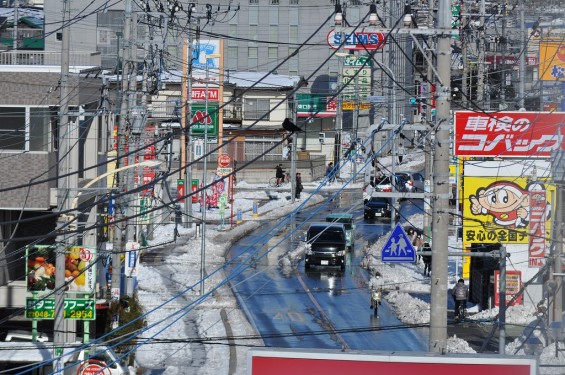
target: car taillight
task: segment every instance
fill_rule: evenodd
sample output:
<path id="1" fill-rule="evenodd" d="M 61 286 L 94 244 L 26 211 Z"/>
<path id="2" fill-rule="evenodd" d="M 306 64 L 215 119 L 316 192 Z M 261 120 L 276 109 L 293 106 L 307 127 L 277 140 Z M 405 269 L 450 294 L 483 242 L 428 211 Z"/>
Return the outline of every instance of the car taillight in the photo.
<path id="1" fill-rule="evenodd" d="M 413 186 L 413 181 L 408 181 L 408 184 L 411 186 Z"/>
<path id="2" fill-rule="evenodd" d="M 386 192 L 392 192 L 392 187 L 388 187 L 386 188 L 385 188 L 381 191 Z"/>

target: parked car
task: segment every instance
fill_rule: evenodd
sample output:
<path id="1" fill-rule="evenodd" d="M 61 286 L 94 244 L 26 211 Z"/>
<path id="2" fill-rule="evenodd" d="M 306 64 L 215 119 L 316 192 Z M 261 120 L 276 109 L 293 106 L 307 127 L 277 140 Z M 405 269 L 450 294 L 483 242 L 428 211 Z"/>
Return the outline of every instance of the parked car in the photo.
<path id="1" fill-rule="evenodd" d="M 407 192 L 407 188 L 404 180 L 402 176 L 395 174 L 393 179 L 391 176 L 384 176 L 377 180 L 374 186 L 376 192 L 392 192 L 392 180 L 394 183 L 395 191 L 400 192 Z"/>
<path id="2" fill-rule="evenodd" d="M 313 265 L 328 266 L 336 266 L 344 270 L 346 265 L 346 253 L 347 247 L 345 226 L 343 224 L 331 223 L 311 223 L 307 231 L 306 240 L 309 246 L 305 253 L 305 268 L 308 269 Z"/>
<path id="3" fill-rule="evenodd" d="M 382 217 L 386 217 L 390 218 L 392 214 L 392 203 L 390 198 L 382 197 L 371 197 L 367 202 L 364 207 L 364 218 L 367 219 Z"/>
<path id="4" fill-rule="evenodd" d="M 424 188 L 425 180 L 422 174 L 418 172 L 397 172 L 396 174 L 403 179 L 406 189 L 406 191 L 411 192 L 424 192 Z"/>
<path id="5" fill-rule="evenodd" d="M 346 240 L 348 249 L 352 249 L 354 242 L 354 233 L 355 229 L 354 220 L 354 215 L 347 213 L 332 213 L 326 216 L 326 222 L 335 223 L 340 223 L 344 225 L 346 232 Z"/>
<path id="6" fill-rule="evenodd" d="M 34 337 L 31 331 L 19 330 L 11 330 L 13 331 L 8 331 L 1 341 L 10 342 L 33 342 Z M 35 336 L 35 342 L 48 342 L 52 341 L 47 334 L 41 332 L 37 332 Z"/>

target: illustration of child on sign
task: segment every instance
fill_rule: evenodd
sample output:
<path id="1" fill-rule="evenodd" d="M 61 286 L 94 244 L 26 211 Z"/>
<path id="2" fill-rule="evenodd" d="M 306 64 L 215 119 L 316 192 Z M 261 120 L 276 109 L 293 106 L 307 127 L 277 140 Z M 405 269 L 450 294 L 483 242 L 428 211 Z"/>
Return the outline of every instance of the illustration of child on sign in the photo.
<path id="1" fill-rule="evenodd" d="M 493 217 L 493 223 L 508 229 L 525 228 L 528 226 L 530 219 L 530 193 L 537 191 L 545 191 L 544 185 L 539 183 L 530 183 L 524 189 L 514 182 L 508 181 L 496 181 L 485 187 L 478 188 L 476 194 L 469 197 L 471 205 L 471 212 L 475 215 L 489 215 Z M 550 208 L 550 204 L 546 202 L 546 218 L 549 218 Z"/>

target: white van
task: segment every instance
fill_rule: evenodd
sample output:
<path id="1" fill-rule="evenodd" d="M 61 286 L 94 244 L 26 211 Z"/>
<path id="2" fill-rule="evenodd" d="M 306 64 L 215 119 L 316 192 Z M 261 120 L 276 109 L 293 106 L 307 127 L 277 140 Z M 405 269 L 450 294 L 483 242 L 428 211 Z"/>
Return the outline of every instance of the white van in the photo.
<path id="1" fill-rule="evenodd" d="M 14 330 L 12 331 L 8 331 L 3 341 L 8 342 L 33 342 L 33 336 L 31 332 L 22 330 Z M 48 337 L 45 333 L 37 332 L 36 337 L 36 342 L 48 342 L 52 340 Z"/>

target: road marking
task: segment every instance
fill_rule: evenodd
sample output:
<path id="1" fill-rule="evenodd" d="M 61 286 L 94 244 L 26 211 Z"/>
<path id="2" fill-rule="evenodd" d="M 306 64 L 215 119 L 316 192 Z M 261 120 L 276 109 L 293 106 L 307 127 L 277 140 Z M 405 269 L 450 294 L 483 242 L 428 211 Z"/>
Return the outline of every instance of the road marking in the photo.
<path id="1" fill-rule="evenodd" d="M 309 298 L 322 317 L 329 328 L 337 338 L 337 339 L 341 344 L 343 350 L 351 349 L 347 343 L 340 334 L 336 332 L 336 330 L 331 321 L 325 313 L 322 308 L 316 300 L 302 279 L 298 271 L 295 271 L 295 275 Z"/>

